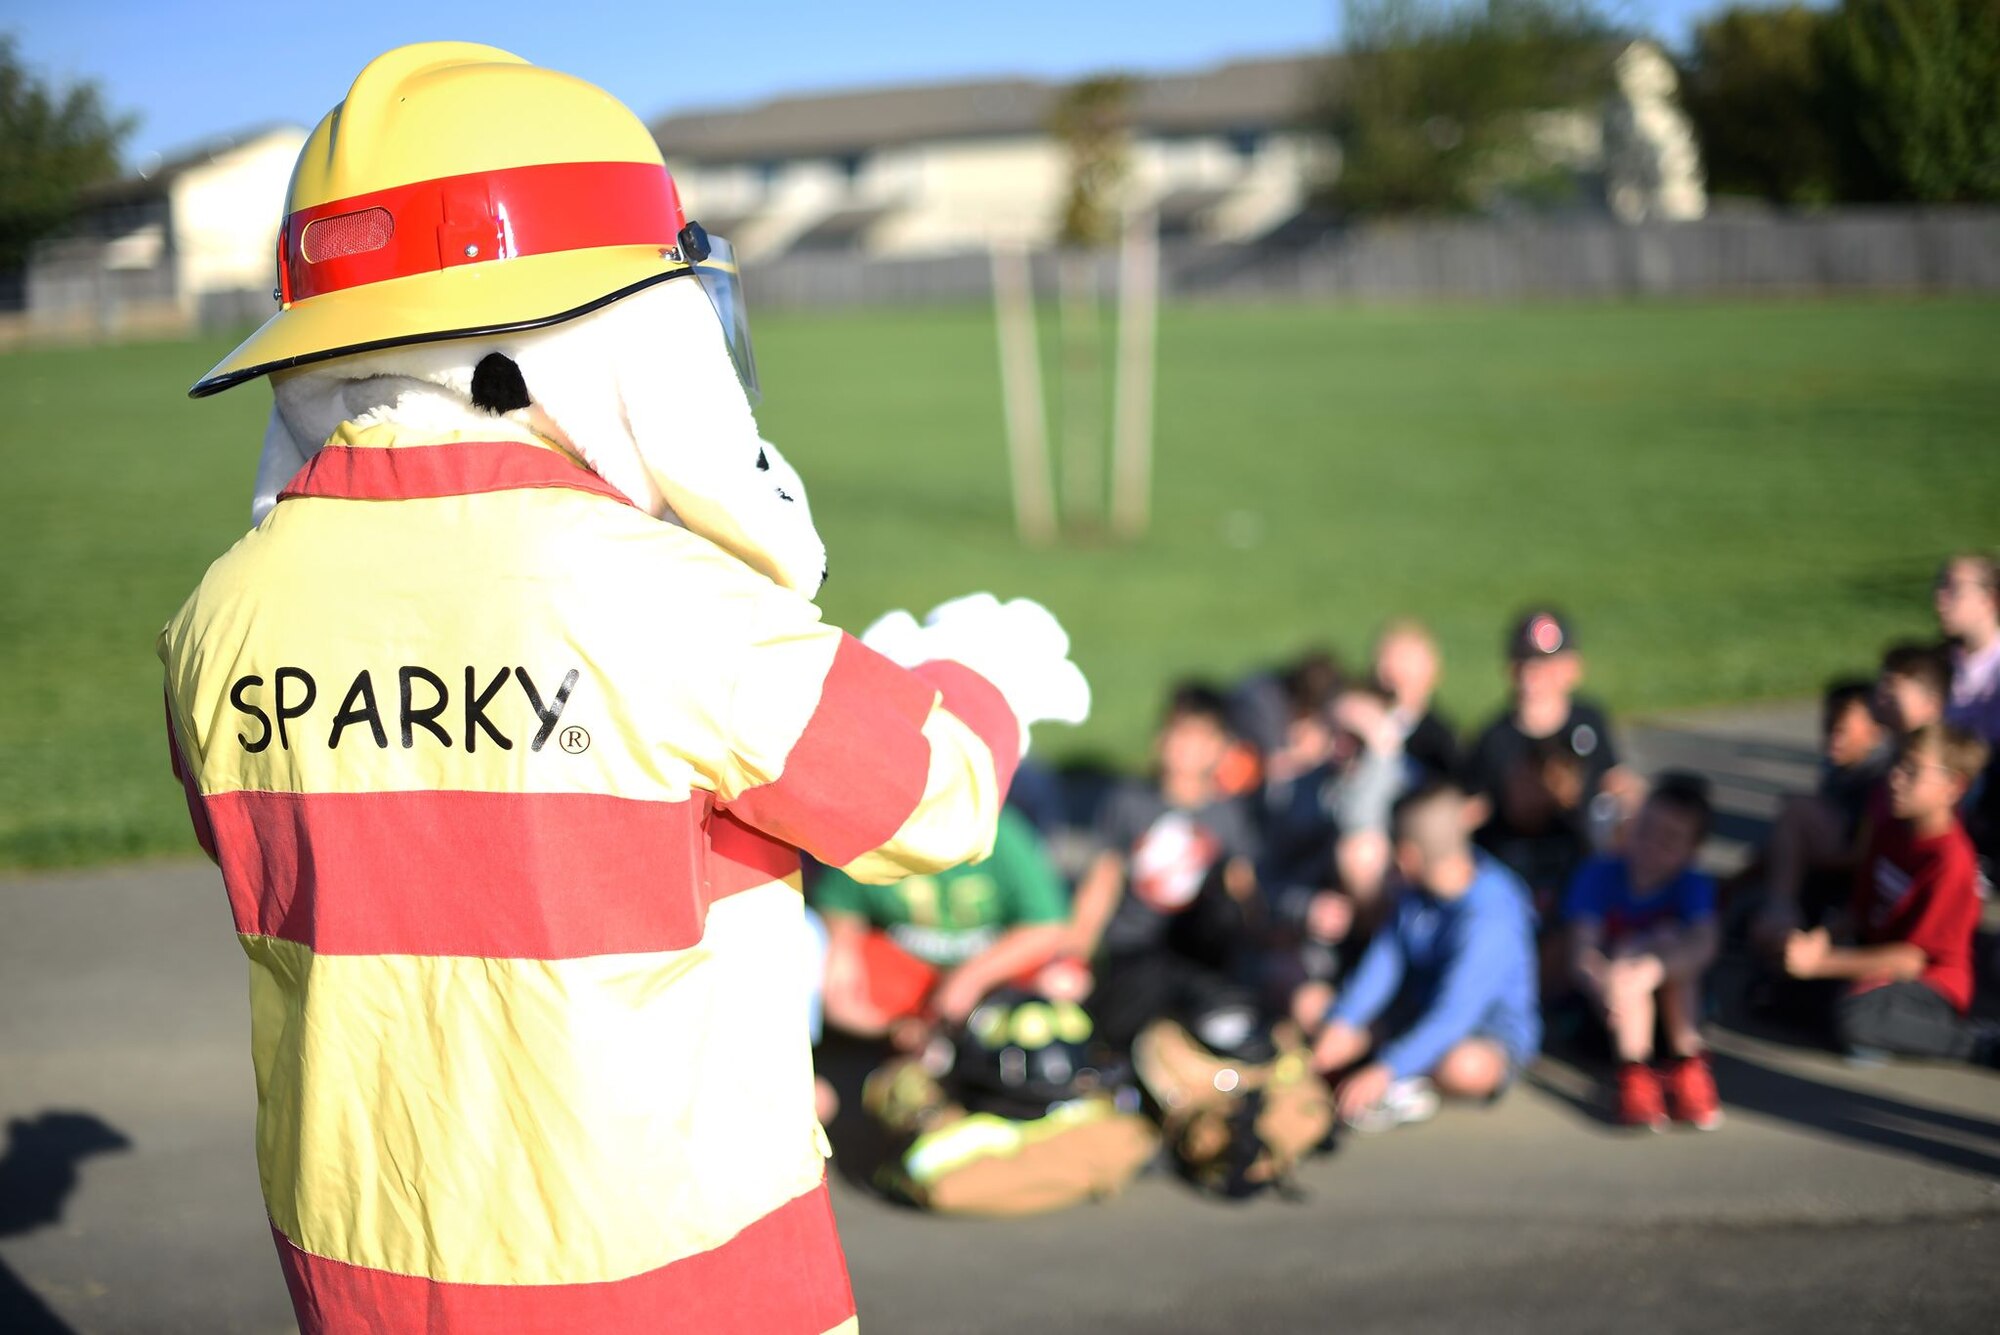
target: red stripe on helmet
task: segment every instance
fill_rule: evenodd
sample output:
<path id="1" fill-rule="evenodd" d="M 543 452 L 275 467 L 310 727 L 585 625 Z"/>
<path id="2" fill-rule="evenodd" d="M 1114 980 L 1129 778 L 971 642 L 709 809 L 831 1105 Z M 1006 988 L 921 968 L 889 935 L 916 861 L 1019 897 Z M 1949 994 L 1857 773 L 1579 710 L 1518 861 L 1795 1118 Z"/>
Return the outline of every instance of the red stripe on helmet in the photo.
<path id="1" fill-rule="evenodd" d="M 511 168 L 428 180 L 325 203 L 290 214 L 279 237 L 281 296 L 286 304 L 335 291 L 470 264 L 606 246 L 639 245 L 675 246 L 686 220 L 672 177 L 662 165 L 643 163 L 560 163 Z M 365 248 L 313 246 L 317 261 L 306 257 L 308 229 L 359 214 L 370 214 L 368 228 L 343 228 Z"/>

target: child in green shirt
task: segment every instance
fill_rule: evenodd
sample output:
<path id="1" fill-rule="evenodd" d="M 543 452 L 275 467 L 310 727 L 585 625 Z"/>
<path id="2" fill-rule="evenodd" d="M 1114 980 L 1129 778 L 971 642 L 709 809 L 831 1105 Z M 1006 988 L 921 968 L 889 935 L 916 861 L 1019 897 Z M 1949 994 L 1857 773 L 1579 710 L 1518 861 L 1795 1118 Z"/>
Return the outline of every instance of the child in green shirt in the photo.
<path id="1" fill-rule="evenodd" d="M 837 871 L 828 870 L 815 886 L 814 899 L 830 932 L 825 981 L 826 1020 L 846 1032 L 873 1037 L 923 1027 L 928 1020 L 960 1023 L 990 990 L 1046 964 L 1065 944 L 1069 910 L 1066 893 L 1032 826 L 1011 809 L 1003 809 L 992 854 L 986 861 L 883 885 L 864 885 Z"/>

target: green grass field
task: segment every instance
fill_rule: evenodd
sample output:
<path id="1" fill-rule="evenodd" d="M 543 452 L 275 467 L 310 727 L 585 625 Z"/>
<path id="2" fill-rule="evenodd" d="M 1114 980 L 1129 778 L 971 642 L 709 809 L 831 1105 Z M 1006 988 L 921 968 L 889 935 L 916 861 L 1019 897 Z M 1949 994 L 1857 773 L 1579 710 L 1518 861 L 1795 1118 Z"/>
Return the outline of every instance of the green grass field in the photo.
<path id="1" fill-rule="evenodd" d="M 1187 671 L 1228 673 L 1321 640 L 1357 656 L 1384 617 L 1413 612 L 1436 625 L 1448 654 L 1447 702 L 1465 722 L 1495 703 L 1502 624 L 1524 600 L 1552 597 L 1573 611 L 1598 693 L 1622 712 L 1804 693 L 1837 669 L 1866 669 L 1885 639 L 1928 629 L 1926 577 L 1944 552 L 1993 542 L 2000 525 L 2000 305 L 1951 302 L 1399 311 L 1266 308 L 1170 309 L 1161 325 L 1156 527 L 1144 543 L 1023 551 L 1012 537 L 991 318 L 980 311 L 768 315 L 757 331 L 768 398 L 761 419 L 805 475 L 832 555 L 827 614 L 844 625 L 978 588 L 1041 597 L 1070 625 L 1099 702 L 1088 727 L 1039 742 L 1054 757 L 1085 750 L 1138 759 L 1162 684 Z M 69 863 L 192 849 L 179 796 L 166 771 L 154 634 L 240 529 L 268 394 L 252 387 L 197 405 L 181 392 L 225 347 L 224 341 L 0 356 L 10 480 L 0 497 L 0 671 L 0 866 Z"/>

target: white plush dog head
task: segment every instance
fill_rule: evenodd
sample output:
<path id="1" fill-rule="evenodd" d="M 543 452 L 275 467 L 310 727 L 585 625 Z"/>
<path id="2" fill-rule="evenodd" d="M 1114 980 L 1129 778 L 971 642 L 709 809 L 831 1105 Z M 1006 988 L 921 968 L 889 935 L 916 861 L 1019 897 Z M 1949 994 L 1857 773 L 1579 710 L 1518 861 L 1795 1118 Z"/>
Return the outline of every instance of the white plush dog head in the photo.
<path id="1" fill-rule="evenodd" d="M 714 310 L 697 282 L 678 279 L 660 283 L 584 317 L 544 329 L 477 339 L 425 344 L 335 360 L 274 378 L 276 401 L 260 465 L 252 519 L 260 520 L 278 491 L 344 420 L 390 421 L 419 430 L 476 432 L 480 419 L 498 415 L 563 447 L 646 511 L 708 538 L 784 586 L 812 598 L 824 577 L 825 556 L 798 476 L 769 443 L 761 440 Z"/>

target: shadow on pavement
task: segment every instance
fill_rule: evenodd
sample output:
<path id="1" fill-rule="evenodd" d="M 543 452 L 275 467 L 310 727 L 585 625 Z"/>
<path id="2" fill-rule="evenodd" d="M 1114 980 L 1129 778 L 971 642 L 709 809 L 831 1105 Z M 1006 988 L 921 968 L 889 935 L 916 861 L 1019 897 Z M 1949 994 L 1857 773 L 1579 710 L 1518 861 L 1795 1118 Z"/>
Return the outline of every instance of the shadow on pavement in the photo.
<path id="1" fill-rule="evenodd" d="M 48 1111 L 33 1119 L 10 1119 L 5 1153 L 0 1155 L 0 1238 L 24 1235 L 59 1222 L 65 1202 L 79 1182 L 79 1163 L 92 1156 L 129 1149 L 132 1142 L 109 1124 L 89 1113 Z M 72 1335 L 72 1329 L 0 1261 L 0 1329 L 11 1335 Z"/>
<path id="2" fill-rule="evenodd" d="M 1898 1153 L 1953 1169 L 2000 1181 L 2000 1122 L 1907 1102 L 1771 1067 L 1735 1054 L 1712 1049 L 1708 1053 L 1725 1109 L 1752 1113 L 1823 1134 Z M 1602 1092 L 1607 1062 L 1571 1049 L 1554 1054 L 1557 1060 L 1540 1062 L 1523 1076 L 1527 1084 L 1601 1126 L 1618 1125 Z"/>
<path id="3" fill-rule="evenodd" d="M 1596 1063 L 1580 1059 L 1570 1050 L 1547 1052 L 1520 1077 L 1524 1084 L 1565 1105 L 1586 1120 L 1608 1127 L 1617 1127 L 1618 1123 L 1604 1097 Z"/>
<path id="4" fill-rule="evenodd" d="M 1937 1109 L 1786 1072 L 1718 1050 L 1710 1055 L 1725 1105 L 1768 1117 L 1788 1120 L 1801 1127 L 1921 1159 L 1943 1166 L 2000 1180 L 2000 1122 Z M 1963 1144 L 1965 1140 L 1984 1142 L 1981 1146 Z"/>
<path id="5" fill-rule="evenodd" d="M 4 1262 L 0 1262 L 0 1328 L 12 1335 L 75 1335 L 74 1328 L 63 1321 L 14 1275 Z"/>

